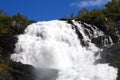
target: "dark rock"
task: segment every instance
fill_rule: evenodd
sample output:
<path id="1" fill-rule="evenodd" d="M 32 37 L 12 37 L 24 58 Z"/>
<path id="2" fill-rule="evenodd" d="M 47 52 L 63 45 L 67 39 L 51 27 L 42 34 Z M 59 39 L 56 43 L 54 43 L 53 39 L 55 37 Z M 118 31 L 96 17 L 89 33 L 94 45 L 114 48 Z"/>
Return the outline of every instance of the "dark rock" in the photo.
<path id="1" fill-rule="evenodd" d="M 92 40 L 92 44 L 93 43 L 98 47 L 102 47 L 103 46 L 102 43 L 102 38 L 101 40 L 102 36 L 99 37 L 95 38 L 92 38 L 91 42 Z"/>
<path id="2" fill-rule="evenodd" d="M 93 44 L 94 43 L 97 47 L 103 48 L 104 47 L 109 47 L 113 45 L 113 41 L 112 43 L 113 40 L 109 37 L 111 36 L 100 36 L 96 38 L 92 38 L 91 40 Z"/>
<path id="3" fill-rule="evenodd" d="M 20 62 L 13 62 L 13 61 L 9 59 L 8 61 L 4 60 L 4 57 L 0 57 L 0 80 L 34 80 L 35 78 L 35 71 L 34 73 L 35 70 L 32 66 L 19 63 Z"/>
<path id="4" fill-rule="evenodd" d="M 24 65 L 20 63 L 14 62 L 13 62 L 9 65 L 12 67 L 13 71 L 10 71 L 11 75 L 12 76 L 14 80 L 34 80 L 35 78 L 35 74 L 34 76 L 35 72 L 34 74 L 35 69 L 31 66 L 29 65 Z"/>
<path id="5" fill-rule="evenodd" d="M 3 57 L 7 57 L 7 59 L 10 55 L 10 54 L 14 52 L 15 44 L 17 42 L 17 38 L 15 36 L 12 36 L 8 37 L 0 37 L 0 47 L 4 50 L 2 50 L 1 54 Z"/>
<path id="6" fill-rule="evenodd" d="M 0 80 L 13 80 L 13 78 L 9 72 L 0 72 Z"/>
<path id="7" fill-rule="evenodd" d="M 0 80 L 34 80 L 34 74 L 35 74 L 34 72 L 34 68 L 32 66 L 19 63 L 15 62 L 14 62 L 10 59 L 10 55 L 13 53 L 14 53 L 15 44 L 17 41 L 17 36 L 15 35 L 20 34 L 21 34 L 25 31 L 23 30 L 27 27 L 18 27 L 20 28 L 15 27 L 11 27 L 8 33 L 7 33 L 0 35 Z"/>
<path id="8" fill-rule="evenodd" d="M 102 53 L 101 54 L 102 62 L 108 63 L 112 63 L 113 61 L 118 60 L 120 59 L 120 43 L 117 43 L 112 46 L 108 48 L 104 48 Z"/>
<path id="9" fill-rule="evenodd" d="M 111 35 L 111 37 L 113 41 L 113 43 L 117 43 L 119 40 L 119 36 L 115 35 Z"/>

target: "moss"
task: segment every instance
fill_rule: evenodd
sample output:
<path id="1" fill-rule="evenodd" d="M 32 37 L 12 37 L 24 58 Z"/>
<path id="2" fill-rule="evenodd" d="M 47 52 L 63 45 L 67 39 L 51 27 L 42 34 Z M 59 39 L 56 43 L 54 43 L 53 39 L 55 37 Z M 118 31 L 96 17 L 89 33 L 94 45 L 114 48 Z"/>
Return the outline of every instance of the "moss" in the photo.
<path id="1" fill-rule="evenodd" d="M 7 71 L 11 69 L 9 66 L 1 56 L 0 58 L 0 72 L 9 72 Z"/>
<path id="2" fill-rule="evenodd" d="M 120 59 L 116 60 L 114 60 L 111 64 L 112 66 L 120 68 Z"/>
<path id="3" fill-rule="evenodd" d="M 13 78 L 10 73 L 10 70 L 12 70 L 10 66 L 9 67 L 7 63 L 5 63 L 5 62 L 0 56 L 0 80 L 13 80 Z"/>
<path id="4" fill-rule="evenodd" d="M 120 59 L 116 59 L 118 60 L 113 60 L 115 61 L 111 62 L 111 65 L 117 68 L 118 68 L 118 75 L 117 80 L 120 80 Z"/>
<path id="5" fill-rule="evenodd" d="M 13 80 L 13 78 L 10 73 L 9 71 L 9 67 L 7 65 L 3 64 L 0 63 L 0 80 Z"/>
<path id="6" fill-rule="evenodd" d="M 8 68 L 9 67 L 4 64 L 1 64 L 0 62 L 0 72 L 6 72 Z"/>
<path id="7" fill-rule="evenodd" d="M 0 59 L 0 80 L 16 80 L 16 76 L 25 76 L 25 75 L 28 76 L 30 75 L 23 72 L 18 69 L 16 69 L 12 68 L 12 66 L 6 63 L 4 60 Z M 21 80 L 21 78 L 19 77 L 19 80 Z M 19 67 L 19 66 L 18 65 L 18 67 Z M 14 75 L 14 76 L 13 77 L 13 75 Z M 23 80 L 23 79 L 22 78 L 22 80 Z"/>
<path id="8" fill-rule="evenodd" d="M 0 55 L 2 51 L 2 50 L 1 46 L 0 49 Z"/>

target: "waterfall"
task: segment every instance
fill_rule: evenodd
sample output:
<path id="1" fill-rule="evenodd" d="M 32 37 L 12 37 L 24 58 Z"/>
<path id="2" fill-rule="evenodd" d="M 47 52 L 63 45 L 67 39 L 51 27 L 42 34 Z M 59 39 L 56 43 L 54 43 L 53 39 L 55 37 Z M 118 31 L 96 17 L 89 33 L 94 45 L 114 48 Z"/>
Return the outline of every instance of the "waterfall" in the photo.
<path id="1" fill-rule="evenodd" d="M 92 37 L 97 37 L 102 36 L 105 34 L 101 31 L 99 31 L 95 26 L 91 27 L 91 30 L 87 28 L 83 27 L 84 26 L 80 23 L 82 22 L 72 21 L 72 24 L 68 23 L 65 21 L 54 20 L 52 21 L 45 21 L 31 24 L 25 29 L 24 34 L 18 35 L 18 42 L 16 43 L 15 54 L 14 52 L 11 56 L 11 59 L 17 62 L 20 62 L 24 64 L 28 64 L 33 66 L 37 69 L 45 69 L 43 70 L 51 69 L 56 70 L 58 71 L 57 76 L 55 79 L 56 80 L 116 80 L 117 76 L 117 69 L 111 66 L 110 67 L 108 63 L 105 64 L 97 63 L 95 62 L 100 58 L 99 54 L 100 54 L 101 49 L 95 46 L 96 45 L 92 43 L 91 40 Z M 82 42 L 86 42 L 88 45 L 87 47 L 82 45 Z M 79 38 L 79 34 L 80 36 L 81 34 L 82 38 Z M 86 34 L 86 30 L 87 31 L 89 35 Z M 42 74 L 37 73 L 37 75 L 41 75 Z M 89 25 L 85 24 L 87 25 L 85 26 L 91 26 Z M 43 79 L 39 79 L 37 80 L 41 80 Z M 98 55 L 95 54 L 97 53 Z"/>

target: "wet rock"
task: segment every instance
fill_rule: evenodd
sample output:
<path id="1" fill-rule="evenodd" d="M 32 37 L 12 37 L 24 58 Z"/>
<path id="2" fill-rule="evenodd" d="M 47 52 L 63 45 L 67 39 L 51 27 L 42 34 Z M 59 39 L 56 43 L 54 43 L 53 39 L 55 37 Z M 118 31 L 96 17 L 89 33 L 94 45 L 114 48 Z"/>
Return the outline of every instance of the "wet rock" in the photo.
<path id="1" fill-rule="evenodd" d="M 101 54 L 101 59 L 102 57 L 101 62 L 105 63 L 103 62 L 107 63 L 111 63 L 115 61 L 116 60 L 120 60 L 120 43 L 117 43 L 112 46 L 108 48 L 104 48 Z"/>
<path id="2" fill-rule="evenodd" d="M 28 65 L 24 65 L 20 63 L 15 62 L 11 62 L 13 63 L 9 65 L 12 67 L 13 71 L 10 71 L 11 75 L 13 78 L 13 80 L 34 80 L 35 76 L 34 74 L 36 74 L 34 72 L 35 70 L 32 66 Z"/>

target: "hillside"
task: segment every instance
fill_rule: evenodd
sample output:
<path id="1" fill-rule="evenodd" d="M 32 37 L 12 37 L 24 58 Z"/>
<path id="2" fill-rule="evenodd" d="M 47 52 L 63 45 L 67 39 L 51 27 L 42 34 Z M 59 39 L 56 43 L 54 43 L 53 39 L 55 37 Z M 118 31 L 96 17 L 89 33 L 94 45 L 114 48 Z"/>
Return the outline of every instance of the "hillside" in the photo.
<path id="1" fill-rule="evenodd" d="M 21 78 L 23 78 L 22 80 L 27 80 L 28 77 L 25 76 L 27 76 L 31 77 L 32 72 L 30 70 L 34 69 L 32 67 L 28 65 L 24 65 L 20 63 L 18 63 L 11 61 L 11 59 L 9 58 L 12 53 L 14 52 L 15 44 L 17 41 L 17 37 L 16 35 L 23 33 L 23 32 L 27 25 L 28 25 L 34 22 L 34 21 L 26 19 L 28 18 L 24 16 L 18 13 L 18 14 L 11 16 L 9 16 L 4 13 L 7 13 L 3 11 L 1 12 L 0 13 L 0 80 L 21 80 Z M 32 78 L 30 79 L 32 80 Z"/>
<path id="2" fill-rule="evenodd" d="M 102 48 L 103 50 L 101 57 L 105 60 L 104 61 L 100 60 L 101 63 L 110 63 L 110 65 L 111 65 L 118 68 L 118 76 L 117 80 L 120 80 L 120 7 L 119 9 L 120 4 L 120 0 L 112 0 L 111 2 L 107 3 L 104 9 L 100 10 L 95 9 L 91 11 L 89 11 L 84 8 L 83 9 L 79 11 L 79 15 L 77 16 L 72 16 L 69 18 L 63 18 L 59 19 L 62 20 L 66 21 L 71 24 L 73 24 L 72 21 L 72 20 L 84 22 L 88 24 L 94 25 L 102 31 L 104 32 L 105 36 L 101 36 L 97 38 L 93 38 L 92 40 L 94 44 L 95 43 L 97 47 Z M 10 55 L 13 53 L 14 53 L 15 44 L 17 41 L 17 35 L 22 34 L 23 34 L 24 30 L 28 25 L 33 23 L 35 22 L 34 20 L 30 20 L 25 16 L 24 16 L 19 13 L 15 15 L 11 16 L 9 16 L 6 12 L 2 11 L 0 11 L 0 80 L 34 80 L 35 75 L 34 74 L 34 70 L 33 66 L 29 65 L 23 65 L 23 64 L 19 62 L 15 62 L 10 59 Z M 103 47 L 101 44 L 101 39 L 107 37 L 107 38 L 110 36 L 113 42 L 113 45 L 109 47 Z M 81 37 L 78 31 L 76 28 L 76 33 L 79 34 L 79 37 Z M 84 25 L 85 27 L 85 24 Z"/>

